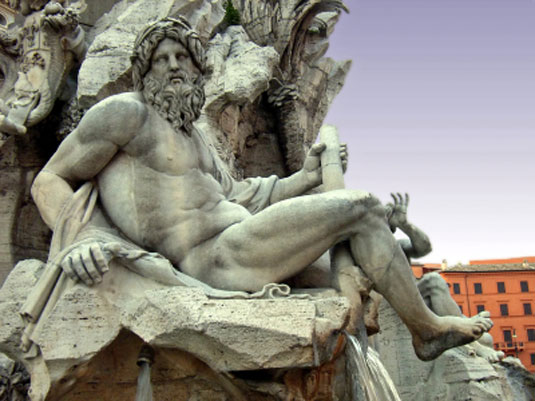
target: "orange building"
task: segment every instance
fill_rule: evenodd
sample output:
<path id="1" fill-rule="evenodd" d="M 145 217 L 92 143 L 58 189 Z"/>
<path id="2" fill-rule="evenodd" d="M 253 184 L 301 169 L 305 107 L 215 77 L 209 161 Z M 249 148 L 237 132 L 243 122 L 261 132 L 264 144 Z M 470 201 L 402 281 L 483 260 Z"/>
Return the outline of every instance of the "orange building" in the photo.
<path id="1" fill-rule="evenodd" d="M 525 258 L 471 261 L 468 265 L 460 265 L 439 271 L 442 276 L 449 284 L 452 297 L 466 316 L 473 316 L 481 311 L 486 310 L 490 312 L 494 325 L 490 332 L 494 339 L 495 348 L 501 350 L 507 355 L 518 357 L 530 372 L 535 372 L 535 257 Z"/>

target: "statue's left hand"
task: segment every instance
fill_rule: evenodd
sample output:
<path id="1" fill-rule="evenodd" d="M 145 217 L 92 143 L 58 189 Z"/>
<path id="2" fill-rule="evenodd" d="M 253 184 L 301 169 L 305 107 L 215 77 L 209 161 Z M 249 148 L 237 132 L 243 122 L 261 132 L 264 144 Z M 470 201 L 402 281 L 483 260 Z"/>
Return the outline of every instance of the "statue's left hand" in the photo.
<path id="1" fill-rule="evenodd" d="M 394 204 L 388 204 L 392 209 L 392 213 L 389 219 L 389 223 L 391 227 L 400 227 L 407 223 L 407 209 L 409 201 L 409 195 L 407 194 L 403 195 L 399 193 L 395 194 L 392 193 L 391 195 L 394 201 Z"/>
<path id="2" fill-rule="evenodd" d="M 80 281 L 89 286 L 100 283 L 104 274 L 109 270 L 109 265 L 110 255 L 102 249 L 101 244 L 97 242 L 91 242 L 87 243 L 83 243 L 73 249 L 64 257 L 60 263 L 61 267 L 70 278 L 76 282 Z"/>
<path id="3" fill-rule="evenodd" d="M 326 146 L 325 143 L 317 143 L 312 146 L 308 152 L 303 165 L 303 171 L 306 175 L 308 180 L 315 185 L 319 185 L 322 181 L 321 162 L 321 153 L 325 150 Z"/>

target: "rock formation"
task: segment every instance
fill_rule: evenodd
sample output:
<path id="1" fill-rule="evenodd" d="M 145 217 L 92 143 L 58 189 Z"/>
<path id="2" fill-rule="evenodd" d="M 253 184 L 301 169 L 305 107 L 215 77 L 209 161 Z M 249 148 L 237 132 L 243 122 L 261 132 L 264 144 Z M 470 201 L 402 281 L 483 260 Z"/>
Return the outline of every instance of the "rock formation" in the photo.
<path id="1" fill-rule="evenodd" d="M 411 347 L 411 336 L 393 310 L 383 300 L 379 312 L 379 323 L 381 330 L 373 340 L 384 364 L 396 386 L 403 401 L 448 401 L 461 400 L 484 401 L 532 401 L 535 388 L 535 379 L 526 369 L 511 362 L 507 358 L 498 363 L 491 363 L 476 354 L 469 345 L 447 351 L 433 362 L 423 362 L 417 358 Z"/>

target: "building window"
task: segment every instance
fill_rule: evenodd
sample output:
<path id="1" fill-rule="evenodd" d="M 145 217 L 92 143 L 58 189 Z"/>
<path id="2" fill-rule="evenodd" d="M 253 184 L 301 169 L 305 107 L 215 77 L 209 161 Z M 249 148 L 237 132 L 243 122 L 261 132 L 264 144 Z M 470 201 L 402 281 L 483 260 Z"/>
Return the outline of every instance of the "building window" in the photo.
<path id="1" fill-rule="evenodd" d="M 474 283 L 474 290 L 475 294 L 481 294 L 482 292 L 482 284 L 480 283 Z"/>
<path id="2" fill-rule="evenodd" d="M 498 293 L 505 293 L 505 283 L 503 282 L 497 282 L 497 287 Z"/>
<path id="3" fill-rule="evenodd" d="M 509 343 L 513 342 L 512 341 L 512 339 L 511 330 L 503 330 L 503 334 L 504 342 Z"/>
<path id="4" fill-rule="evenodd" d="M 458 305 L 459 307 L 460 312 L 463 313 L 464 313 L 463 310 L 463 309 L 462 305 Z"/>
<path id="5" fill-rule="evenodd" d="M 529 288 L 528 283 L 527 281 L 522 281 L 520 282 L 521 292 L 529 292 Z"/>
<path id="6" fill-rule="evenodd" d="M 453 290 L 454 294 L 460 294 L 460 287 L 459 283 L 453 283 Z"/>
<path id="7" fill-rule="evenodd" d="M 531 365 L 535 365 L 535 353 L 531 353 L 530 356 L 531 361 Z"/>
<path id="8" fill-rule="evenodd" d="M 476 305 L 477 312 L 478 314 L 484 311 L 485 309 L 484 305 Z"/>
<path id="9" fill-rule="evenodd" d="M 523 306 L 524 311 L 524 315 L 532 315 L 532 308 L 530 303 L 524 303 Z"/>
<path id="10" fill-rule="evenodd" d="M 500 304 L 500 310 L 501 316 L 508 316 L 508 305 L 506 304 Z"/>
<path id="11" fill-rule="evenodd" d="M 535 329 L 527 329 L 527 333 L 528 341 L 535 341 Z"/>

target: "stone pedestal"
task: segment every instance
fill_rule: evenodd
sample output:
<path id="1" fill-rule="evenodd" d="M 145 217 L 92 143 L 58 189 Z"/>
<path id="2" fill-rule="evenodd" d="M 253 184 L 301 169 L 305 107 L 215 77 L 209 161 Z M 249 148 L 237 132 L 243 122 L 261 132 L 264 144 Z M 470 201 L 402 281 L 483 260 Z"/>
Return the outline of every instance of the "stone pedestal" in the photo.
<path id="1" fill-rule="evenodd" d="M 1 351 L 24 362 L 32 377 L 32 400 L 132 400 L 138 371 L 136 360 L 143 343 L 150 344 L 156 351 L 153 377 L 156 399 L 191 400 L 283 400 L 294 391 L 295 400 L 304 399 L 307 386 L 334 396 L 343 397 L 345 390 L 344 361 L 340 357 L 345 338 L 340 334 L 346 320 L 349 307 L 347 299 L 334 296 L 332 291 L 323 292 L 321 296 L 308 299 L 210 299 L 198 288 L 163 286 L 129 271 L 116 263 L 106 275 L 103 283 L 91 288 L 79 284 L 66 291 L 34 339 L 42 354 L 33 357 L 18 350 L 18 343 L 23 325 L 18 313 L 30 289 L 45 267 L 40 261 L 30 260 L 18 263 L 0 292 L 0 335 Z M 343 383 L 336 384 L 336 374 Z"/>

